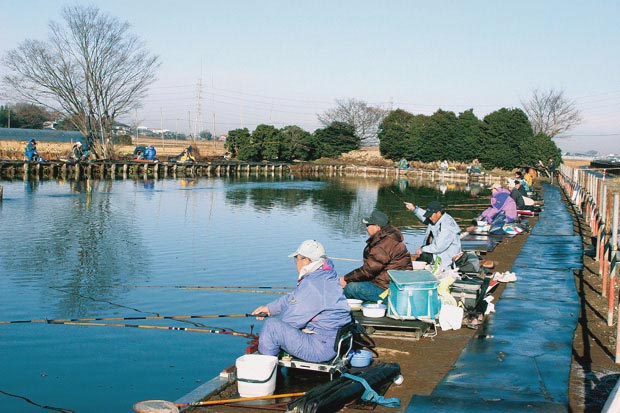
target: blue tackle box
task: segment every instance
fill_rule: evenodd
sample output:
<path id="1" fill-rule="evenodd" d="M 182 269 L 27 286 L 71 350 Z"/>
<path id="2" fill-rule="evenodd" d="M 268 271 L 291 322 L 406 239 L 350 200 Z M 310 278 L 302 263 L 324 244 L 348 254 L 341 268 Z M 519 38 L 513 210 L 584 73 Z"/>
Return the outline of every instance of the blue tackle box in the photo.
<path id="1" fill-rule="evenodd" d="M 435 276 L 429 271 L 425 270 L 387 270 L 391 280 L 389 290 L 387 316 L 391 318 L 405 320 L 417 319 L 428 320 L 434 320 L 438 315 L 441 305 L 438 295 L 437 288 L 439 282 Z"/>

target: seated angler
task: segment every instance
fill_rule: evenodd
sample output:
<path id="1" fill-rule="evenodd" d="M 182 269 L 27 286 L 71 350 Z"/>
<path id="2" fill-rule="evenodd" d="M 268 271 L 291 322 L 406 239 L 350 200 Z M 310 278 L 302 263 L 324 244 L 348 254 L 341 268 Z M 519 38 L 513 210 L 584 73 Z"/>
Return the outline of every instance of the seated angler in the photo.
<path id="1" fill-rule="evenodd" d="M 345 298 L 333 265 L 327 258 L 323 245 L 313 240 L 306 240 L 289 257 L 294 257 L 298 275 L 297 288 L 290 294 L 279 298 L 268 304 L 258 307 L 252 313 L 260 320 L 264 318 L 260 314 L 268 315 L 259 337 L 259 353 L 266 355 L 278 355 L 281 349 L 293 356 L 311 362 L 320 362 L 328 360 L 335 356 L 334 344 L 338 330 L 351 321 L 350 308 Z"/>
<path id="2" fill-rule="evenodd" d="M 455 220 L 448 214 L 443 209 L 438 201 L 432 201 L 428 205 L 426 210 L 419 207 L 411 203 L 405 203 L 406 208 L 414 213 L 419 220 L 428 225 L 424 235 L 424 244 L 416 250 L 417 260 L 436 265 L 438 268 L 447 269 L 453 266 L 454 261 L 462 256 L 460 237 L 461 230 Z"/>
<path id="3" fill-rule="evenodd" d="M 381 299 L 381 295 L 389 286 L 390 279 L 387 270 L 412 270 L 411 256 L 404 243 L 404 237 L 398 229 L 389 224 L 389 218 L 382 211 L 373 211 L 370 217 L 362 219 L 369 237 L 363 252 L 363 265 L 340 278 L 341 285 L 344 289 L 344 293 L 347 298 L 360 299 L 366 301 L 376 302 Z"/>
<path id="4" fill-rule="evenodd" d="M 517 205 L 510 195 L 510 191 L 501 187 L 500 183 L 495 183 L 492 185 L 491 206 L 483 211 L 479 220 L 484 220 L 491 224 L 500 212 L 505 215 L 505 223 L 511 223 L 516 221 L 517 217 Z"/>

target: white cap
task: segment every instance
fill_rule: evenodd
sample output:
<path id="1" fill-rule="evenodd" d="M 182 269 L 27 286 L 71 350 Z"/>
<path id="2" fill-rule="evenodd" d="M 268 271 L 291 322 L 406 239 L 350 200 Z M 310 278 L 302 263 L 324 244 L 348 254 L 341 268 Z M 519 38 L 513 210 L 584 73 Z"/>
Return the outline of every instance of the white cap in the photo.
<path id="1" fill-rule="evenodd" d="M 306 240 L 300 244 L 296 251 L 287 256 L 290 257 L 295 257 L 299 255 L 306 257 L 313 261 L 317 261 L 322 258 L 326 257 L 325 247 L 324 249 L 323 245 L 315 240 Z"/>

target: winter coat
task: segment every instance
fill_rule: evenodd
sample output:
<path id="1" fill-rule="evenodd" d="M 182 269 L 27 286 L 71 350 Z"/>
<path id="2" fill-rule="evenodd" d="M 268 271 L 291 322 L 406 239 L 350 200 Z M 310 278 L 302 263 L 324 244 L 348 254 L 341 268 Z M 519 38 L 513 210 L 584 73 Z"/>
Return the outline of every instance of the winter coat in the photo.
<path id="1" fill-rule="evenodd" d="M 30 142 L 26 145 L 25 151 L 25 155 L 28 161 L 38 160 L 39 155 L 35 146 Z"/>
<path id="2" fill-rule="evenodd" d="M 424 240 L 428 240 L 430 235 L 432 235 L 432 241 L 428 244 L 421 247 L 422 252 L 433 254 L 434 257 L 440 258 L 442 268 L 447 268 L 451 266 L 455 257 L 462 252 L 460 238 L 461 229 L 453 218 L 448 214 L 444 212 L 435 224 L 429 223 L 424 235 Z M 422 222 L 428 222 L 424 216 L 427 211 L 417 206 L 413 212 Z"/>
<path id="3" fill-rule="evenodd" d="M 398 270 L 412 270 L 411 256 L 407 248 L 404 243 L 404 238 L 401 232 L 391 225 L 387 225 L 375 234 L 367 239 L 363 255 L 364 262 L 362 266 L 348 273 L 344 278 L 347 283 L 354 282 L 369 281 L 381 288 L 385 289 L 389 287 L 390 278 L 386 271 L 391 269 Z"/>
<path id="4" fill-rule="evenodd" d="M 325 260 L 322 267 L 303 276 L 295 290 L 290 294 L 279 298 L 267 304 L 270 314 L 274 316 L 279 314 L 282 321 L 298 329 L 311 330 L 318 334 L 334 338 L 338 329 L 351 321 L 350 308 L 339 282 L 338 276 L 330 260 Z"/>
<path id="5" fill-rule="evenodd" d="M 493 193 L 491 197 L 491 206 L 482 212 L 481 217 L 489 223 L 491 223 L 496 214 L 501 211 L 504 211 L 506 218 L 506 223 L 510 223 L 515 221 L 517 217 L 517 207 L 515 201 L 510 197 L 510 193 L 507 189 L 501 188 L 497 188 Z"/>
<path id="6" fill-rule="evenodd" d="M 155 160 L 156 158 L 156 151 L 154 147 L 150 146 L 145 150 L 144 157 L 147 160 Z"/>
<path id="7" fill-rule="evenodd" d="M 513 187 L 510 191 L 510 196 L 515 202 L 517 210 L 524 210 L 526 206 L 525 203 L 522 193 L 515 187 Z"/>

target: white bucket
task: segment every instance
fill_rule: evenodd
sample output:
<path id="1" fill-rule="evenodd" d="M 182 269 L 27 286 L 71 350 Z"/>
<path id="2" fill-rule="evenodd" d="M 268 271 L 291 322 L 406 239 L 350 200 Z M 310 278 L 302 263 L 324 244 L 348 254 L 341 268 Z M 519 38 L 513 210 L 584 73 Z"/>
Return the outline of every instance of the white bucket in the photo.
<path id="1" fill-rule="evenodd" d="M 237 358 L 236 362 L 238 389 L 240 397 L 252 397 L 272 395 L 275 392 L 277 364 L 278 360 L 276 356 L 272 356 L 256 354 L 249 354 Z"/>

